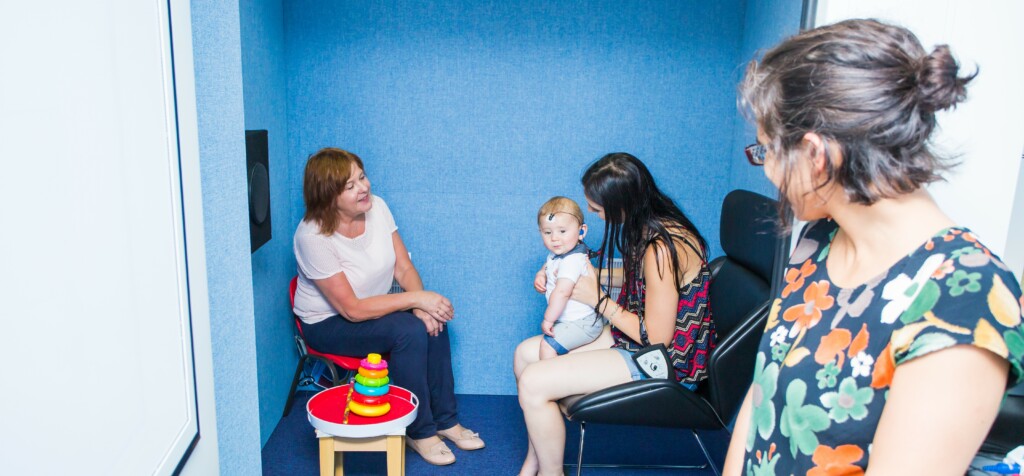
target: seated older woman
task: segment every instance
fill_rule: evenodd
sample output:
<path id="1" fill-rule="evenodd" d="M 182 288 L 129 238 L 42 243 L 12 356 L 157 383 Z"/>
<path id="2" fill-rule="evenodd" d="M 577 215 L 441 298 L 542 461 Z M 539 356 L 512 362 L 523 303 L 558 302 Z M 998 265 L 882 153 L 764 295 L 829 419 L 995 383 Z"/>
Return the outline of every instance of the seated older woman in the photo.
<path id="1" fill-rule="evenodd" d="M 294 310 L 300 318 L 303 334 L 311 346 L 322 352 L 350 355 L 362 355 L 373 352 L 389 353 L 390 381 L 418 395 L 420 405 L 417 417 L 407 429 L 407 444 L 432 465 L 452 464 L 456 457 L 440 438 L 446 438 L 463 450 L 481 449 L 485 445 L 477 434 L 461 426 L 458 422 L 448 333 L 444 332 L 445 324 L 455 316 L 450 300 L 435 292 L 426 291 L 398 232 L 395 221 L 386 203 L 379 197 L 373 195 L 360 157 L 338 148 L 325 148 L 312 155 L 306 164 L 303 188 L 306 212 L 295 233 L 294 250 L 299 270 Z M 406 292 L 388 295 L 394 279 Z"/>

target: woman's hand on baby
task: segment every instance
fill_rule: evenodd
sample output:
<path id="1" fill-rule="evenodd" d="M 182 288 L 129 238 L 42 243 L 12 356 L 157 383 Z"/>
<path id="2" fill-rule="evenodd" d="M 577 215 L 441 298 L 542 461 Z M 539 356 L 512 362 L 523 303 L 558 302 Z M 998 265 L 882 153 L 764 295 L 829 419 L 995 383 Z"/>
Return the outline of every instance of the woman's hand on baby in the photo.
<path id="1" fill-rule="evenodd" d="M 444 323 L 437 320 L 428 313 L 420 309 L 413 309 L 412 313 L 423 322 L 426 328 L 428 335 L 432 336 L 436 336 L 441 332 L 443 332 L 444 327 Z"/>
<path id="2" fill-rule="evenodd" d="M 554 337 L 553 326 L 555 322 L 550 322 L 546 320 L 543 320 L 541 325 L 542 331 L 545 335 L 549 336 Z"/>
<path id="3" fill-rule="evenodd" d="M 418 305 L 415 307 L 425 312 L 439 322 L 449 322 L 454 316 L 454 309 L 450 301 L 443 296 L 435 292 L 429 291 L 418 291 L 419 294 L 417 298 Z"/>
<path id="4" fill-rule="evenodd" d="M 544 267 L 542 267 L 535 276 L 534 285 L 535 290 L 541 293 L 546 293 L 546 272 Z"/>
<path id="5" fill-rule="evenodd" d="M 589 262 L 585 270 L 578 279 L 571 295 L 571 299 L 592 307 L 597 304 L 600 293 L 597 278 L 597 274 L 595 269 Z"/>

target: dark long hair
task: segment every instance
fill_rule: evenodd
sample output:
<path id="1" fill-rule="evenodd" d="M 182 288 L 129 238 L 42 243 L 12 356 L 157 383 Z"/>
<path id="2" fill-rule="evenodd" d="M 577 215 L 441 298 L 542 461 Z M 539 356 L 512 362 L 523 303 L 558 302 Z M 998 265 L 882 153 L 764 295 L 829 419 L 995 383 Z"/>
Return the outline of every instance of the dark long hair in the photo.
<path id="1" fill-rule="evenodd" d="M 638 276 L 646 247 L 661 242 L 669 252 L 673 278 L 677 289 L 681 289 L 680 276 L 680 264 L 672 237 L 681 238 L 693 245 L 695 239 L 702 259 L 706 259 L 707 243 L 692 222 L 670 198 L 660 191 L 648 169 L 639 159 L 627 153 L 618 152 L 605 155 L 588 168 L 581 179 L 587 199 L 604 208 L 605 218 L 605 230 L 600 250 L 599 283 L 601 269 L 610 268 L 617 248 L 622 253 L 623 269 L 634 276 Z M 671 233 L 668 228 L 682 228 L 692 236 L 686 237 Z M 632 286 L 623 286 L 623 291 L 628 297 L 635 292 Z M 610 286 L 610 275 L 605 283 Z M 661 270 L 659 264 L 659 275 L 667 270 Z"/>

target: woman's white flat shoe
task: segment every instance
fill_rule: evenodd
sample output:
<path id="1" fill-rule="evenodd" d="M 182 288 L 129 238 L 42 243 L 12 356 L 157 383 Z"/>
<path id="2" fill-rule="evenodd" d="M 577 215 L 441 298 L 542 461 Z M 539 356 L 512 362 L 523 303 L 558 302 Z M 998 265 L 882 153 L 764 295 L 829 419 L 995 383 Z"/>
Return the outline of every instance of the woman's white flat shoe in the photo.
<path id="1" fill-rule="evenodd" d="M 438 436 L 443 439 L 447 439 L 453 442 L 460 450 L 475 450 L 484 448 L 485 444 L 479 436 L 479 434 L 463 427 L 461 431 L 457 431 L 455 427 L 451 429 L 437 432 Z"/>
<path id="2" fill-rule="evenodd" d="M 449 465 L 455 462 L 455 457 L 453 453 L 442 440 L 427 449 L 421 449 L 417 443 L 412 439 L 407 437 L 406 442 L 407 446 L 417 453 L 426 461 L 431 464 L 440 466 Z"/>

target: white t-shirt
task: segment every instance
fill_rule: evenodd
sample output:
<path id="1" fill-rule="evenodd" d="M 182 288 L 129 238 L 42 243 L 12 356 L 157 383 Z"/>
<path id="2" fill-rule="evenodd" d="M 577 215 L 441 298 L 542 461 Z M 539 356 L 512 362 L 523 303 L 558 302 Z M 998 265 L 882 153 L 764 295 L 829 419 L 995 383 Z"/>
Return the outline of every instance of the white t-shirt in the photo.
<path id="1" fill-rule="evenodd" d="M 574 284 L 587 268 L 589 260 L 586 252 L 568 252 L 570 253 L 558 259 L 553 253 L 549 253 L 546 262 L 546 298 L 549 300 L 555 288 L 556 279 L 570 279 Z M 565 322 L 586 319 L 592 319 L 595 315 L 594 309 L 582 303 L 569 299 L 563 312 L 557 320 Z"/>
<path id="2" fill-rule="evenodd" d="M 299 225 L 295 233 L 293 245 L 298 267 L 298 284 L 294 301 L 294 311 L 306 324 L 314 324 L 338 313 L 317 288 L 313 280 L 324 279 L 339 273 L 344 273 L 356 296 L 362 298 L 386 294 L 392 286 L 396 260 L 392 235 L 398 228 L 386 203 L 380 197 L 373 195 L 371 208 L 366 214 L 365 233 L 355 238 L 348 238 L 336 232 L 330 235 L 321 235 L 319 224 L 303 220 Z"/>

